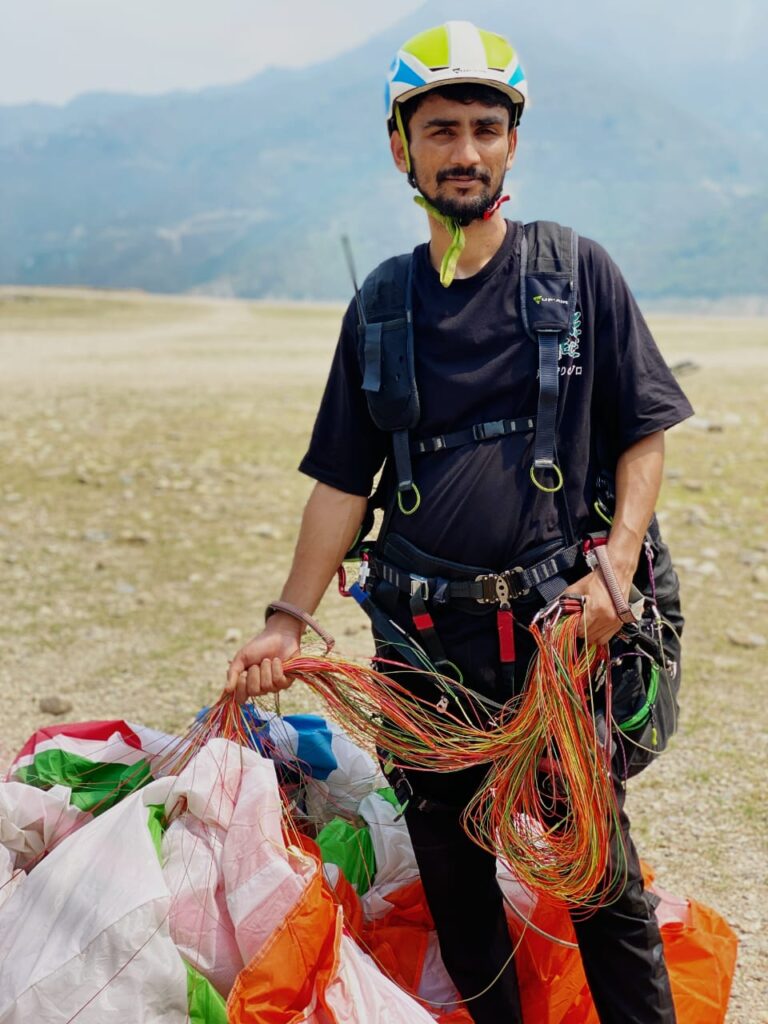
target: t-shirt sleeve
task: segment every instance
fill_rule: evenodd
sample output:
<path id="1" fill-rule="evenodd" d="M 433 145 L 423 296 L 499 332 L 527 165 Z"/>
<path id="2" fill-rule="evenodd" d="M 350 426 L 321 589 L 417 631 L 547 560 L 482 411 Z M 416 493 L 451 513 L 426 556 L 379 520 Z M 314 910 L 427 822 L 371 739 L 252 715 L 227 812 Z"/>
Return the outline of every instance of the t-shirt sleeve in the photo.
<path id="1" fill-rule="evenodd" d="M 612 453 L 616 457 L 641 439 L 660 430 L 666 430 L 692 415 L 693 409 L 661 354 L 630 290 L 617 266 L 599 245 L 592 243 L 586 261 L 591 280 L 585 286 L 594 288 L 595 342 L 595 414 L 604 426 Z"/>
<path id="2" fill-rule="evenodd" d="M 388 449 L 388 438 L 372 421 L 362 386 L 362 378 L 357 349 L 357 316 L 354 304 L 350 304 L 344 317 L 339 339 L 307 452 L 299 465 L 300 471 L 320 482 L 345 492 L 367 497 L 371 492 L 374 479 L 384 460 Z"/>

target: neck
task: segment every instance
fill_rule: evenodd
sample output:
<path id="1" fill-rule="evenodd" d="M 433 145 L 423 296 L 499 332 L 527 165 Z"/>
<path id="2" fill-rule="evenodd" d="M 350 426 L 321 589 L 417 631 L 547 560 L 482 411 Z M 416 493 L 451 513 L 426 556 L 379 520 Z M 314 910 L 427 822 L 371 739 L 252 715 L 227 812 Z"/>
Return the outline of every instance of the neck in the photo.
<path id="1" fill-rule="evenodd" d="M 469 278 L 479 272 L 492 258 L 503 243 L 506 233 L 506 222 L 501 212 L 497 210 L 487 221 L 481 219 L 473 221 L 464 229 L 466 242 L 457 265 L 455 279 Z M 430 238 L 430 260 L 434 268 L 439 271 L 443 257 L 452 239 L 446 228 L 429 216 Z"/>

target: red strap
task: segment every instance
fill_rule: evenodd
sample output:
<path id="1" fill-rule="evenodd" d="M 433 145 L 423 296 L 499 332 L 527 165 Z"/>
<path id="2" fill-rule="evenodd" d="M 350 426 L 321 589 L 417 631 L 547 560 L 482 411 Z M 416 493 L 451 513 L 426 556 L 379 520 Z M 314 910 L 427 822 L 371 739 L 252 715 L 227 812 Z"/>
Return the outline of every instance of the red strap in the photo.
<path id="1" fill-rule="evenodd" d="M 496 200 L 483 214 L 483 220 L 489 220 L 495 213 L 503 203 L 510 200 L 510 195 L 503 195 Z"/>
<path id="2" fill-rule="evenodd" d="M 511 663 L 515 662 L 514 617 L 512 610 L 508 609 L 501 609 L 497 611 L 497 626 L 499 638 L 499 644 L 500 660 L 504 663 Z"/>
<path id="3" fill-rule="evenodd" d="M 413 616 L 413 622 L 416 628 L 421 632 L 434 628 L 434 623 L 431 615 L 427 612 Z"/>

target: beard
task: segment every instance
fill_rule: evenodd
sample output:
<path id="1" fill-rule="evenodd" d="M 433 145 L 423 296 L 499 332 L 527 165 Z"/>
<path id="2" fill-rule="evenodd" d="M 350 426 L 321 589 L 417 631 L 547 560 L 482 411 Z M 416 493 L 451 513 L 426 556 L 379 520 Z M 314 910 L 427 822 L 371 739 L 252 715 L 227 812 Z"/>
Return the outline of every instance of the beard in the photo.
<path id="1" fill-rule="evenodd" d="M 465 227 L 475 220 L 482 219 L 483 215 L 489 210 L 500 196 L 503 185 L 503 177 L 496 187 L 492 187 L 492 178 L 488 171 L 479 169 L 473 166 L 467 167 L 454 166 L 438 172 L 436 177 L 437 191 L 432 195 L 419 183 L 417 170 L 414 164 L 412 168 L 413 179 L 416 187 L 432 206 L 440 213 L 455 220 L 459 226 Z M 484 187 L 478 194 L 463 198 L 452 197 L 441 194 L 440 186 L 448 177 L 461 176 L 482 182 Z"/>

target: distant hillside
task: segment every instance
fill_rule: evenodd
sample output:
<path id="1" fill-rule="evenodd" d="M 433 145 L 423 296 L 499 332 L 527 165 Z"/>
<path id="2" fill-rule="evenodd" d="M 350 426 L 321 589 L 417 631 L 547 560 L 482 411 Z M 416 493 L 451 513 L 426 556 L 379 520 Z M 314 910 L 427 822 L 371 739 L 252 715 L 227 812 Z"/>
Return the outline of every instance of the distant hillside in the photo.
<path id="1" fill-rule="evenodd" d="M 74 284 L 294 298 L 343 298 L 349 291 L 337 238 L 350 234 L 362 272 L 386 254 L 409 247 L 424 234 L 423 217 L 411 203 L 408 186 L 391 166 L 383 124 L 382 77 L 396 46 L 411 33 L 458 13 L 466 5 L 437 2 L 353 51 L 326 63 L 302 70 L 267 70 L 241 85 L 149 97 L 88 95 L 60 108 L 33 105 L 0 109 L 0 282 L 31 284 Z M 518 160 L 508 179 L 510 217 L 560 219 L 609 247 L 640 296 L 669 299 L 765 293 L 768 276 L 768 113 L 753 97 L 765 95 L 768 75 L 758 42 L 767 18 L 752 0 L 723 11 L 704 0 L 691 27 L 687 12 L 650 0 L 625 31 L 602 0 L 550 4 L 547 18 L 529 6 L 510 16 L 508 4 L 479 0 L 472 9 L 476 21 L 509 33 L 525 60 L 534 99 L 523 121 Z"/>

